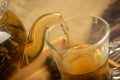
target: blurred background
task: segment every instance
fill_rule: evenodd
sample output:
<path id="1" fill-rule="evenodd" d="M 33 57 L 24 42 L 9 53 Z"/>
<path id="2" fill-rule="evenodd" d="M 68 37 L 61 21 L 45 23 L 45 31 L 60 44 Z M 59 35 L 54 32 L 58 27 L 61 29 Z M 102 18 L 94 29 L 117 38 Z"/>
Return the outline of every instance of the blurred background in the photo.
<path id="1" fill-rule="evenodd" d="M 115 2 L 117 0 L 9 0 L 9 9 L 15 13 L 21 20 L 23 24 L 27 30 L 27 32 L 28 32 L 31 26 L 36 19 L 40 16 L 47 13 L 54 12 L 61 12 L 62 15 L 66 18 L 70 16 L 85 15 L 94 15 L 101 16 L 105 10 L 109 7 L 110 4 Z"/>

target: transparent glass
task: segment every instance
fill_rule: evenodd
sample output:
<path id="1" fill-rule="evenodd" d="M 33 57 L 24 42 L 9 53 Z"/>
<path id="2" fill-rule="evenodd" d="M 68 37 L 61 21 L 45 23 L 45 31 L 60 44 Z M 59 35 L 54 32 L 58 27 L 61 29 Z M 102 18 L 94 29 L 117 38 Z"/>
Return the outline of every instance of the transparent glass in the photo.
<path id="1" fill-rule="evenodd" d="M 111 75 L 108 64 L 109 48 L 109 38 L 110 30 L 109 25 L 104 19 L 97 17 L 93 16 L 90 16 L 86 17 L 73 17 L 66 20 L 64 22 L 61 26 L 61 24 L 57 24 L 47 30 L 46 37 L 46 42 L 48 46 L 52 49 L 55 61 L 60 72 L 62 79 L 63 80 L 111 80 Z"/>

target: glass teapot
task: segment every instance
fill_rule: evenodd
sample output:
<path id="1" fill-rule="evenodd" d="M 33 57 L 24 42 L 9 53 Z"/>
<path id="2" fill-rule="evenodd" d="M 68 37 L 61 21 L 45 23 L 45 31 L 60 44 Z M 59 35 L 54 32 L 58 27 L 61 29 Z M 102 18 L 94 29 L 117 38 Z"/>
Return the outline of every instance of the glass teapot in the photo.
<path id="1" fill-rule="evenodd" d="M 49 13 L 42 16 L 37 19 L 31 28 L 29 35 L 27 36 L 26 32 L 21 22 L 18 18 L 14 13 L 7 9 L 8 4 L 8 0 L 0 0 L 0 79 L 4 80 L 8 80 L 9 79 L 20 69 L 24 67 L 28 64 L 32 62 L 38 56 L 42 50 L 44 45 L 44 36 L 47 28 L 55 24 L 60 22 L 61 17 L 60 13 Z"/>

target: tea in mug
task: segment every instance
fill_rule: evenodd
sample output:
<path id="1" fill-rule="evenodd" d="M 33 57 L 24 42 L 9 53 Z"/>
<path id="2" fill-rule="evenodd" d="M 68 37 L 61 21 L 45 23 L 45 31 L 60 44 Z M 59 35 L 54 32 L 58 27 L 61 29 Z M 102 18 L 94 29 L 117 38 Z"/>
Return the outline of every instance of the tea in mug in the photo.
<path id="1" fill-rule="evenodd" d="M 110 80 L 108 76 L 109 75 L 108 70 L 107 58 L 105 58 L 109 55 L 101 53 L 102 52 L 98 49 L 94 49 L 87 51 L 85 50 L 80 52 L 74 53 L 70 53 L 70 54 L 68 53 L 64 55 L 63 65 L 64 66 L 60 67 L 59 68 L 62 78 L 62 80 Z M 78 46 L 72 49 L 76 49 L 86 47 L 86 45 L 81 45 L 83 46 Z M 59 64 L 58 65 L 59 67 Z"/>

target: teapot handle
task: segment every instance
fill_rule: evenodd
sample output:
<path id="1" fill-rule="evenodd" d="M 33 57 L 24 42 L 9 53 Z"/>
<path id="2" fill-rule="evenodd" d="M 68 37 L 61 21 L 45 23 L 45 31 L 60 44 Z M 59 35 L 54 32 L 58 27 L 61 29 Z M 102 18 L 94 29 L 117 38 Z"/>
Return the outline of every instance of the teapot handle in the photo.
<path id="1" fill-rule="evenodd" d="M 28 64 L 34 60 L 42 51 L 44 46 L 44 40 L 45 42 L 44 36 L 45 38 L 46 30 L 50 27 L 51 27 L 56 24 L 60 24 L 61 22 L 61 18 L 62 20 L 61 14 L 59 12 L 55 12 L 53 13 L 49 13 L 42 16 L 37 19 L 33 25 L 30 30 L 30 32 L 27 39 L 27 42 L 24 52 L 23 60 L 21 60 L 25 63 L 24 61 L 26 61 L 27 65 Z"/>

